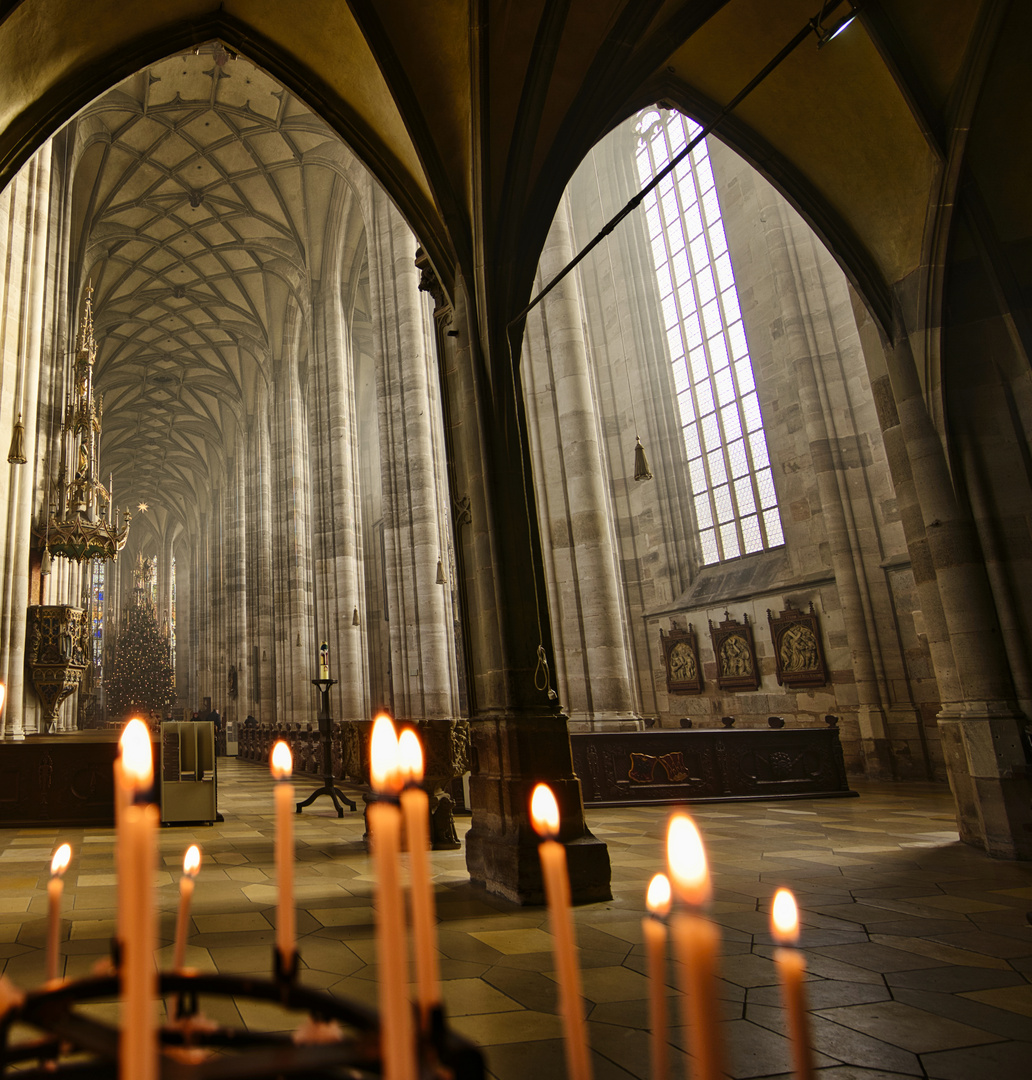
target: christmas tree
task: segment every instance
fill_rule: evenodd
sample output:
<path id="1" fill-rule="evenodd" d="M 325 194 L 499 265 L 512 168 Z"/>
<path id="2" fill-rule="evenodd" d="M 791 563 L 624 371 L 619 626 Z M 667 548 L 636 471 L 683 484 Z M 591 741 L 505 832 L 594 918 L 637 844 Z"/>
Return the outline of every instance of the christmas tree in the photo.
<path id="1" fill-rule="evenodd" d="M 159 629 L 150 586 L 150 567 L 139 554 L 133 573 L 133 589 L 129 604 L 123 613 L 116 646 L 113 670 L 107 683 L 106 710 L 108 720 L 120 721 L 138 713 L 146 719 L 153 710 L 164 714 L 174 700 L 174 678 L 168 637 Z"/>

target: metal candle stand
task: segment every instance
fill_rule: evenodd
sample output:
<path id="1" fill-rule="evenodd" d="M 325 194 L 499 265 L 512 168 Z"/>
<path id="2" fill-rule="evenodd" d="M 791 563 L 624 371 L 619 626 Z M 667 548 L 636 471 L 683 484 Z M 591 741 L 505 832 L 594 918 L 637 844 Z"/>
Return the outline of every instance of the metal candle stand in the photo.
<path id="1" fill-rule="evenodd" d="M 266 980 L 245 976 L 193 973 L 186 970 L 159 974 L 159 995 L 176 999 L 174 1018 L 159 1029 L 160 1060 L 156 1074 L 161 1080 L 257 1080 L 286 1077 L 314 1080 L 360 1080 L 382 1076 L 378 1014 L 374 1010 L 299 985 L 294 977 L 298 968 L 296 952 L 286 974 L 274 948 L 274 977 Z M 56 1076 L 110 1080 L 119 1075 L 120 1028 L 76 1007 L 117 998 L 121 987 L 117 973 L 84 978 L 27 993 L 0 1016 L 0 1077 L 40 1078 Z M 478 1048 L 449 1029 L 439 1008 L 418 1045 L 418 1076 L 423 1080 L 484 1080 L 484 1059 Z M 206 1020 L 198 1009 L 201 998 L 244 998 L 277 1004 L 290 1011 L 307 1013 L 311 1026 L 296 1032 L 262 1032 L 233 1028 Z M 10 1033 L 15 1024 L 34 1028 L 41 1033 L 38 1039 L 11 1044 Z"/>
<path id="2" fill-rule="evenodd" d="M 296 805 L 297 814 L 321 795 L 326 795 L 331 799 L 339 817 L 343 817 L 342 801 L 354 812 L 357 808 L 356 802 L 350 799 L 335 785 L 332 770 L 332 735 L 329 708 L 329 687 L 335 684 L 335 679 L 312 679 L 313 684 L 319 687 L 321 696 L 320 709 L 318 717 L 322 757 L 322 785 L 310 794 L 308 798 Z"/>

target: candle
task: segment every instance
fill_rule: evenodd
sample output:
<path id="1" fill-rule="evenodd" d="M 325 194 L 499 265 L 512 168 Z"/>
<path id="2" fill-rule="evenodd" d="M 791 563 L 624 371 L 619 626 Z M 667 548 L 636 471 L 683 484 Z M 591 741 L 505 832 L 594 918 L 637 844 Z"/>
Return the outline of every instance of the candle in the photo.
<path id="1" fill-rule="evenodd" d="M 401 782 L 398 760 L 398 743 L 391 719 L 382 713 L 373 724 L 370 751 L 370 775 L 372 787 L 379 797 L 368 805 L 367 815 L 377 876 L 376 939 L 380 971 L 379 996 L 383 1080 L 415 1080 L 416 1070 L 411 1015 L 407 994 L 407 965 L 403 895 L 400 882 L 399 861 L 402 813 L 395 799 Z"/>
<path id="2" fill-rule="evenodd" d="M 782 946 L 775 950 L 774 958 L 779 974 L 788 1022 L 795 1076 L 800 1080 L 812 1080 L 813 1070 L 805 995 L 806 961 L 800 949 L 794 947 L 798 939 L 798 909 L 793 895 L 788 889 L 779 889 L 775 895 L 771 913 L 772 935 Z"/>
<path id="3" fill-rule="evenodd" d="M 435 901 L 427 851 L 429 847 L 429 802 L 427 793 L 419 786 L 424 774 L 422 747 L 414 731 L 407 729 L 401 733 L 398 744 L 401 778 L 405 785 L 400 797 L 410 855 L 411 901 L 414 944 L 416 957 L 418 1003 L 423 1031 L 428 1031 L 431 1011 L 440 1004 L 438 959 L 437 955 Z"/>
<path id="4" fill-rule="evenodd" d="M 546 784 L 537 784 L 533 790 L 531 802 L 531 820 L 536 833 L 543 838 L 539 846 L 539 854 L 554 943 L 553 947 L 560 993 L 560 1006 L 564 1029 L 567 1072 L 570 1080 L 590 1080 L 591 1070 L 584 1022 L 579 969 L 576 957 L 574 936 L 570 911 L 570 891 L 565 848 L 556 840 L 560 822 L 558 806 L 551 789 Z"/>
<path id="5" fill-rule="evenodd" d="M 710 898 L 711 886 L 702 840 L 692 819 L 684 814 L 675 814 L 670 821 L 667 846 L 668 866 L 675 891 L 686 908 L 677 912 L 671 919 L 671 934 L 682 977 L 684 1021 L 688 1029 L 689 1051 L 692 1056 L 691 1075 L 698 1080 L 721 1080 L 725 1076 L 722 1043 L 719 1037 L 719 1022 L 716 991 L 716 969 L 721 937 L 716 926 L 703 917 L 702 910 Z"/>
<path id="6" fill-rule="evenodd" d="M 650 985 L 651 1051 L 651 1080 L 666 1080 L 669 1070 L 669 1053 L 667 1036 L 668 1022 L 666 986 L 666 947 L 667 935 L 665 918 L 670 909 L 671 897 L 671 887 L 668 877 L 660 873 L 653 877 L 648 888 L 646 902 L 649 913 L 642 920 L 643 937 L 645 942 Z"/>
<path id="7" fill-rule="evenodd" d="M 293 894 L 294 845 L 292 824 L 293 798 L 293 786 L 289 779 L 292 771 L 292 756 L 286 741 L 280 740 L 274 744 L 270 759 L 272 775 L 277 781 L 274 792 L 276 819 L 275 850 L 278 890 L 276 941 L 283 973 L 290 972 L 294 965 L 295 943 L 295 912 Z"/>
<path id="8" fill-rule="evenodd" d="M 329 653 L 328 643 L 323 641 L 320 646 L 320 680 L 329 680 L 329 675 L 328 657 Z"/>
<path id="9" fill-rule="evenodd" d="M 127 842 L 125 835 L 125 811 L 132 801 L 133 795 L 131 786 L 124 776 L 122 766 L 122 757 L 125 747 L 126 733 L 129 729 L 127 724 L 119 740 L 119 754 L 114 763 L 115 823 L 116 841 L 117 917 L 116 937 L 121 942 L 125 942 L 125 924 L 128 908 L 125 896 L 128 879 L 125 869 Z"/>
<path id="10" fill-rule="evenodd" d="M 61 897 L 63 890 L 63 875 L 69 864 L 71 857 L 71 846 L 64 842 L 54 853 L 51 864 L 51 877 L 48 883 L 48 928 L 47 973 L 48 980 L 55 980 L 58 976 L 58 959 Z"/>
<path id="11" fill-rule="evenodd" d="M 191 845 L 185 853 L 183 865 L 183 875 L 180 880 L 180 899 L 178 911 L 174 953 L 173 967 L 176 971 L 182 968 L 184 959 L 190 904 L 194 888 L 194 880 L 201 866 L 201 854 L 198 845 Z"/>
<path id="12" fill-rule="evenodd" d="M 123 834 L 125 847 L 121 869 L 127 879 L 124 894 L 122 985 L 121 1075 L 136 1080 L 155 1080 L 157 1073 L 156 1011 L 157 981 L 153 957 L 156 940 L 156 926 L 153 880 L 156 863 L 156 833 L 158 826 L 158 808 L 149 801 L 153 786 L 153 758 L 149 730 L 142 720 L 134 717 L 126 726 L 122 740 L 122 779 L 129 789 L 133 801 L 123 809 Z"/>

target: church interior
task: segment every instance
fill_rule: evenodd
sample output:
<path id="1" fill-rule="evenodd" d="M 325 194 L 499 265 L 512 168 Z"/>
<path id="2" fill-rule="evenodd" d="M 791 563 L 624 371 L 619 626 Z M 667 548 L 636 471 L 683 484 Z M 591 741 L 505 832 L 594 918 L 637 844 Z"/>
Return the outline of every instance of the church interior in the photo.
<path id="1" fill-rule="evenodd" d="M 265 971 L 277 924 L 271 743 L 290 743 L 299 798 L 321 776 L 327 796 L 296 816 L 298 952 L 307 984 L 375 1008 L 382 967 L 373 935 L 375 870 L 364 840 L 371 718 L 384 710 L 425 741 L 443 1001 L 453 1028 L 484 1049 L 488 1076 L 569 1075 L 530 788 L 547 781 L 558 799 L 593 1070 L 599 1077 L 654 1077 L 643 915 L 670 812 L 688 805 L 708 844 L 722 961 L 716 996 L 730 1077 L 794 1076 L 768 919 L 775 888 L 791 885 L 799 901 L 815 1074 L 826 1079 L 1025 1076 L 1032 1035 L 1032 617 L 1032 456 L 1028 72 L 1032 11 L 1016 0 L 617 0 L 260 2 L 0 0 L 0 446 L 10 451 L 0 474 L 0 776 L 0 964 L 13 984 L 44 981 L 48 857 L 63 838 L 77 851 L 64 888 L 63 974 L 83 977 L 104 953 L 118 919 L 110 758 L 129 709 L 145 711 L 163 757 L 183 721 L 213 719 L 209 809 L 161 819 L 158 960 L 171 952 L 177 866 L 189 841 L 205 849 L 187 954 L 198 971 Z M 680 1011 L 682 964 L 667 969 L 672 1072 L 696 1067 Z M 232 1022 L 255 1030 L 278 1023 L 267 1010 L 227 1001 Z"/>

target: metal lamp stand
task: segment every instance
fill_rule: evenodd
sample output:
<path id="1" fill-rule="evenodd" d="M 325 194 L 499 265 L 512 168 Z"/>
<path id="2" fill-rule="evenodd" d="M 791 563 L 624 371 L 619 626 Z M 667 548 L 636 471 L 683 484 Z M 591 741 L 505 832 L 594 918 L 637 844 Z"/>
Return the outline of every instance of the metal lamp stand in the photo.
<path id="1" fill-rule="evenodd" d="M 322 785 L 310 794 L 307 799 L 296 804 L 296 811 L 299 813 L 321 795 L 326 795 L 331 799 L 339 817 L 343 817 L 342 801 L 354 812 L 357 808 L 357 804 L 346 796 L 335 784 L 332 772 L 331 722 L 329 710 L 329 689 L 336 681 L 328 678 L 312 680 L 313 684 L 320 688 L 321 700 L 318 721 L 322 753 Z"/>

